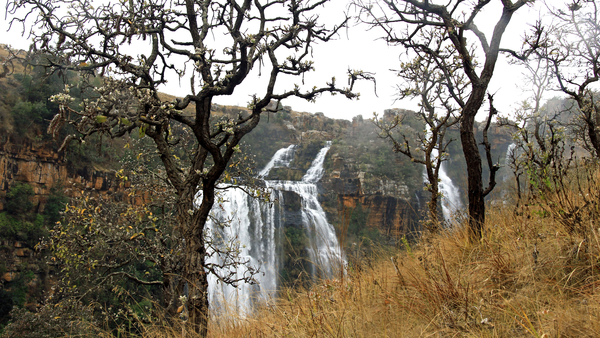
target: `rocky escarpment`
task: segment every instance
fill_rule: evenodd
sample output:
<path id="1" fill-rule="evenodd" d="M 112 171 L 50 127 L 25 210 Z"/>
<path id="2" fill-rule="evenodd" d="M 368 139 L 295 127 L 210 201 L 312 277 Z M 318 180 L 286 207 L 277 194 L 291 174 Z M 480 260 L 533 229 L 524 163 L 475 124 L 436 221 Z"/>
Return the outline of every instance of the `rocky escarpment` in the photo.
<path id="1" fill-rule="evenodd" d="M 389 151 L 390 147 L 383 144 L 370 144 L 372 154 L 385 158 L 385 168 L 391 175 L 380 175 L 381 165 L 365 163 L 369 159 L 361 158 L 365 153 L 364 146 L 346 144 L 344 134 L 335 139 L 327 155 L 325 174 L 319 183 L 321 204 L 327 214 L 329 221 L 336 226 L 341 237 L 354 209 L 359 209 L 366 214 L 366 218 L 361 226 L 378 230 L 387 238 L 396 240 L 419 230 L 419 206 L 415 198 L 415 191 L 406 182 L 398 179 L 402 177 L 400 168 L 404 164 L 399 157 Z M 319 150 L 328 139 L 327 135 L 310 133 L 313 137 L 297 144 L 293 158 L 288 167 L 272 168 L 267 178 L 271 180 L 300 181 Z M 385 146 L 384 154 L 375 154 Z M 349 133 L 347 137 L 354 138 Z"/>
<path id="2" fill-rule="evenodd" d="M 6 210 L 4 204 L 6 193 L 15 182 L 25 183 L 30 185 L 33 189 L 35 194 L 31 199 L 34 204 L 35 212 L 42 213 L 52 187 L 61 187 L 68 196 L 79 196 L 81 189 L 92 189 L 100 194 L 110 194 L 115 192 L 119 189 L 114 172 L 101 171 L 91 167 L 84 167 L 79 169 L 69 168 L 63 157 L 54 151 L 45 147 L 36 147 L 32 145 L 17 145 L 8 143 L 0 148 L 0 211 Z"/>
<path id="3" fill-rule="evenodd" d="M 113 198 L 123 195 L 124 187 L 120 186 L 114 172 L 103 171 L 88 167 L 77 169 L 69 167 L 63 156 L 45 147 L 36 147 L 30 144 L 18 145 L 8 143 L 0 147 L 0 210 L 4 213 L 11 213 L 6 204 L 6 194 L 17 184 L 27 184 L 33 189 L 33 195 L 28 198 L 33 204 L 33 208 L 29 211 L 29 215 L 43 214 L 46 205 L 54 189 L 69 197 L 76 197 L 81 195 L 82 191 L 87 190 L 107 198 Z M 10 289 L 26 288 L 29 302 L 24 305 L 31 307 L 35 306 L 34 299 L 38 298 L 42 288 L 47 288 L 53 283 L 47 283 L 48 278 L 52 278 L 52 274 L 41 254 L 34 249 L 39 233 L 23 235 L 21 230 L 15 234 L 5 233 L 0 234 L 0 292 L 4 282 L 10 283 Z M 43 228 L 37 220 L 28 219 L 17 221 L 33 223 L 39 229 Z M 142 202 L 143 196 L 137 195 L 132 198 L 133 203 Z M 4 217 L 2 226 L 6 227 L 9 221 Z"/>
<path id="4" fill-rule="evenodd" d="M 331 155 L 333 163 L 332 170 L 328 172 L 322 180 L 324 194 L 331 199 L 336 199 L 338 217 L 348 220 L 353 210 L 358 208 L 366 213 L 366 227 L 379 230 L 389 238 L 395 240 L 419 230 L 419 209 L 418 202 L 412 198 L 408 187 L 405 183 L 383 178 L 375 177 L 365 178 L 367 173 L 356 169 L 353 158 L 344 159 L 336 153 Z"/>

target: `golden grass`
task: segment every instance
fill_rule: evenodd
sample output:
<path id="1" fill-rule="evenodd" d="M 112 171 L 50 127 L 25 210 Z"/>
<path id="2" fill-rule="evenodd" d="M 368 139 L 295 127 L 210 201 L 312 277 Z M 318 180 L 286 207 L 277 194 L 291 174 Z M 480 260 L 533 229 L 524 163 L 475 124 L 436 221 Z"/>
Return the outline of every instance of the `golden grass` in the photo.
<path id="1" fill-rule="evenodd" d="M 600 337 L 600 228 L 597 203 L 600 193 L 600 180 L 585 180 L 586 189 L 562 193 L 557 197 L 549 193 L 535 205 L 520 209 L 518 215 L 510 205 L 488 207 L 485 236 L 475 243 L 469 240 L 464 226 L 459 225 L 435 235 L 426 235 L 408 249 L 404 246 L 395 253 L 381 253 L 366 266 L 349 266 L 343 278 L 323 281 L 309 290 L 283 290 L 279 298 L 260 308 L 250 317 L 239 317 L 233 308 L 220 315 L 213 315 L 209 325 L 209 336 L 214 338 L 237 337 L 538 337 Z M 566 222 L 563 212 L 547 208 L 560 208 L 557 198 L 568 199 L 570 205 L 587 217 L 578 218 L 578 223 Z M 180 328 L 156 328 L 149 328 L 144 337 L 194 337 Z"/>
<path id="2" fill-rule="evenodd" d="M 287 296 L 276 300 L 276 305 L 262 307 L 253 317 L 232 319 L 230 315 L 212 319 L 209 337 L 600 337 L 600 296 L 597 291 L 600 286 L 599 262 L 600 256 L 600 235 L 596 218 L 588 220 L 587 229 L 578 233 L 570 232 L 557 220 L 538 212 L 526 212 L 521 216 L 515 216 L 510 208 L 492 208 L 487 217 L 487 230 L 484 238 L 478 243 L 471 243 L 463 230 L 449 230 L 440 234 L 424 238 L 408 252 L 403 249 L 392 256 L 381 257 L 372 267 L 350 268 L 344 280 L 327 280 L 307 291 L 288 291 Z"/>

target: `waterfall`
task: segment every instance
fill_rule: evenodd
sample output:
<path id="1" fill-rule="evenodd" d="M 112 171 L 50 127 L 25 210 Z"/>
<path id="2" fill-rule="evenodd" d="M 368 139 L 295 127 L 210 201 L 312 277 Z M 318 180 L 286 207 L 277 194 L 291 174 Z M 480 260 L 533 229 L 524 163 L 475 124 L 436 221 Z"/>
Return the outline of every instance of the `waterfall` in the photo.
<path id="1" fill-rule="evenodd" d="M 293 159 L 294 154 L 296 146 L 297 145 L 293 145 L 293 144 L 286 148 L 283 148 L 277 151 L 272 158 L 265 167 L 259 172 L 258 177 L 262 178 L 267 176 L 272 168 L 277 167 L 288 167 Z"/>
<path id="2" fill-rule="evenodd" d="M 267 300 L 273 296 L 276 290 L 276 281 L 278 274 L 278 259 L 275 246 L 277 235 L 278 223 L 276 217 L 277 209 L 248 196 L 242 189 L 229 189 L 224 192 L 222 197 L 224 201 L 215 205 L 212 214 L 215 220 L 208 222 L 206 236 L 212 240 L 217 248 L 238 249 L 243 260 L 248 262 L 248 265 L 231 266 L 226 269 L 220 269 L 220 275 L 230 274 L 235 279 L 240 279 L 250 273 L 249 268 L 260 268 L 260 273 L 254 276 L 255 285 L 239 283 L 237 287 L 220 282 L 214 274 L 209 274 L 209 299 L 213 306 L 226 303 L 231 306 L 235 306 L 243 313 L 249 311 L 253 303 L 258 299 Z M 220 265 L 227 261 L 226 255 L 220 255 L 209 249 L 211 256 L 207 259 L 208 263 Z"/>
<path id="3" fill-rule="evenodd" d="M 443 197 L 441 202 L 443 215 L 446 220 L 452 219 L 455 214 L 462 209 L 462 205 L 459 194 L 459 190 L 454 184 L 451 179 L 447 174 L 445 168 L 446 163 L 442 163 L 440 167 L 439 174 L 440 183 L 439 184 L 439 189 L 442 193 Z"/>
<path id="4" fill-rule="evenodd" d="M 323 162 L 332 142 L 327 142 L 326 146 L 321 149 L 301 181 L 264 181 L 271 191 L 271 200 L 280 202 L 272 204 L 250 197 L 240 189 L 232 188 L 221 193 L 220 197 L 222 201 L 213 207 L 212 214 L 215 221 L 208 222 L 206 236 L 219 248 L 238 248 L 241 258 L 249 262 L 248 266 L 260 269 L 260 273 L 255 275 L 255 285 L 240 283 L 237 287 L 223 283 L 214 275 L 209 275 L 209 300 L 214 308 L 226 303 L 236 307 L 242 314 L 250 312 L 254 303 L 271 299 L 275 295 L 280 266 L 279 259 L 283 244 L 281 240 L 285 215 L 283 204 L 283 191 L 294 192 L 300 196 L 301 204 L 302 225 L 309 241 L 306 249 L 312 263 L 311 272 L 315 277 L 330 278 L 340 271 L 344 258 L 333 226 L 327 222 L 325 213 L 317 199 L 318 194 L 317 183 L 323 175 Z M 270 170 L 275 167 L 289 166 L 293 158 L 295 145 L 278 150 L 258 176 L 263 177 L 267 176 Z M 241 278 L 250 272 L 247 266 L 239 266 L 220 271 L 236 278 Z M 210 257 L 207 262 L 221 266 L 228 258 L 209 250 Z"/>
<path id="5" fill-rule="evenodd" d="M 516 147 L 516 143 L 512 143 L 508 146 L 505 158 L 505 164 L 506 172 L 503 180 L 506 181 L 510 178 L 511 174 L 509 166 L 511 162 L 511 159 L 514 153 Z"/>
<path id="6" fill-rule="evenodd" d="M 322 177 L 324 172 L 323 164 L 327 153 L 331 146 L 331 141 L 327 141 L 325 147 L 321 149 L 305 175 L 302 179 L 302 182 L 315 183 L 319 181 Z"/>
<path id="7" fill-rule="evenodd" d="M 442 195 L 441 203 L 443 216 L 445 220 L 451 220 L 456 213 L 462 209 L 462 203 L 460 199 L 458 188 L 454 184 L 448 175 L 445 169 L 445 162 L 442 162 L 439 169 L 438 175 L 439 181 L 438 188 Z M 438 149 L 434 148 L 431 155 L 432 165 L 437 160 L 438 154 Z M 425 184 L 429 184 L 426 171 L 426 168 L 423 175 Z M 431 133 L 427 125 L 427 130 L 426 137 L 430 138 Z"/>
<path id="8" fill-rule="evenodd" d="M 338 273 L 344 264 L 344 258 L 334 229 L 332 225 L 328 223 L 325 213 L 318 200 L 318 189 L 316 184 L 322 177 L 324 171 L 323 164 L 327 153 L 332 143 L 328 141 L 325 147 L 320 150 L 301 182 L 293 181 L 266 181 L 267 185 L 274 190 L 279 191 L 289 191 L 294 192 L 301 197 L 302 205 L 302 215 L 303 225 L 309 240 L 309 246 L 307 250 L 312 263 L 311 269 L 314 276 L 319 276 L 323 278 L 328 278 L 332 277 Z"/>

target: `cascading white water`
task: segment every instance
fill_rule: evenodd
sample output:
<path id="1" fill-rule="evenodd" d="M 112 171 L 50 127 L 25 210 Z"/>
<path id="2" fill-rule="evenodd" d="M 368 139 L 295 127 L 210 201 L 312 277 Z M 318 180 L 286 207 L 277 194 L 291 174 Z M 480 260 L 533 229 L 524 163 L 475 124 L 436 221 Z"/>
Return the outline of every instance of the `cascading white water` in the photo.
<path id="1" fill-rule="evenodd" d="M 451 219 L 462 207 L 462 203 L 460 199 L 459 192 L 458 188 L 454 185 L 451 179 L 447 174 L 445 170 L 445 162 L 440 166 L 439 175 L 440 182 L 439 185 L 439 189 L 442 193 L 442 209 L 444 217 L 447 220 Z"/>
<path id="2" fill-rule="evenodd" d="M 296 145 L 293 144 L 288 147 L 278 150 L 264 168 L 259 172 L 258 177 L 262 178 L 267 176 L 272 168 L 277 167 L 288 167 L 292 160 L 295 152 Z"/>
<path id="3" fill-rule="evenodd" d="M 445 168 L 446 163 L 442 163 L 439 170 L 438 177 L 440 181 L 438 186 L 439 190 L 442 194 L 441 205 L 444 219 L 449 220 L 453 218 L 462 207 L 462 203 L 460 199 L 458 188 L 454 184 L 451 179 L 447 174 Z M 438 149 L 434 148 L 431 155 L 432 163 L 436 162 L 438 155 Z M 424 183 L 427 184 L 429 183 L 427 176 L 426 169 L 424 169 Z M 430 137 L 430 132 L 428 128 L 426 137 Z"/>
<path id="4" fill-rule="evenodd" d="M 505 158 L 505 168 L 507 168 L 505 171 L 504 179 L 502 180 L 507 181 L 510 177 L 510 170 L 509 166 L 512 160 L 516 146 L 516 143 L 512 143 L 508 146 Z"/>
<path id="5" fill-rule="evenodd" d="M 309 246 L 307 249 L 310 258 L 312 262 L 313 276 L 319 276 L 323 278 L 329 278 L 340 272 L 340 270 L 344 264 L 344 258 L 333 226 L 327 222 L 326 215 L 317 199 L 318 195 L 318 191 L 316 183 L 322 178 L 324 170 L 323 165 L 326 155 L 331 146 L 331 142 L 328 140 L 325 147 L 320 150 L 301 182 L 291 181 L 266 181 L 267 185 L 274 190 L 287 191 L 294 192 L 300 196 L 302 201 L 302 216 L 303 224 L 309 240 Z"/>
<path id="6" fill-rule="evenodd" d="M 318 182 L 322 178 L 324 171 L 323 165 L 324 163 L 325 157 L 331 146 L 331 141 L 327 141 L 325 147 L 321 149 L 305 175 L 302 179 L 302 182 L 314 183 Z"/>
<path id="7" fill-rule="evenodd" d="M 248 265 L 231 266 L 226 271 L 222 269 L 220 275 L 226 275 L 231 273 L 234 279 L 240 279 L 251 274 L 248 268 L 260 268 L 260 273 L 254 275 L 255 286 L 240 282 L 237 287 L 223 283 L 213 274 L 209 274 L 209 301 L 214 307 L 225 303 L 231 306 L 236 306 L 242 314 L 248 312 L 251 308 L 252 304 L 258 300 L 268 300 L 273 296 L 276 290 L 276 282 L 278 274 L 278 259 L 276 245 L 278 224 L 276 214 L 278 209 L 249 196 L 240 189 L 229 189 L 222 194 L 223 202 L 217 204 L 213 209 L 213 216 L 218 222 L 213 221 L 208 222 L 206 236 L 222 249 L 239 250 L 239 257 L 248 262 Z M 209 263 L 221 265 L 226 261 L 226 257 L 217 255 L 213 251 L 208 259 Z"/>
<path id="8" fill-rule="evenodd" d="M 328 278 L 339 272 L 344 263 L 344 258 L 333 226 L 327 222 L 325 213 L 317 199 L 318 194 L 317 183 L 323 175 L 323 162 L 332 142 L 327 142 L 326 146 L 322 148 L 301 181 L 264 181 L 272 191 L 272 200 L 279 200 L 278 208 L 248 196 L 240 189 L 229 189 L 222 193 L 222 202 L 215 205 L 212 212 L 213 217 L 228 226 L 219 226 L 217 222 L 208 222 L 206 235 L 222 245 L 239 248 L 240 256 L 249 261 L 249 266 L 260 268 L 261 273 L 254 276 L 257 285 L 241 284 L 237 287 L 222 283 L 213 274 L 209 278 L 209 301 L 214 307 L 225 303 L 236 306 L 242 314 L 251 310 L 253 304 L 260 300 L 267 300 L 273 296 L 277 287 L 277 279 L 279 272 L 280 232 L 283 226 L 283 191 L 294 192 L 300 196 L 302 221 L 309 243 L 306 249 L 313 264 L 311 268 L 314 276 Z M 279 150 L 260 173 L 258 177 L 265 177 L 273 167 L 289 166 L 292 161 L 295 145 Z M 246 266 L 240 266 L 224 272 L 230 272 L 239 279 L 249 272 Z M 222 264 L 225 259 L 214 254 L 207 261 L 214 264 Z"/>

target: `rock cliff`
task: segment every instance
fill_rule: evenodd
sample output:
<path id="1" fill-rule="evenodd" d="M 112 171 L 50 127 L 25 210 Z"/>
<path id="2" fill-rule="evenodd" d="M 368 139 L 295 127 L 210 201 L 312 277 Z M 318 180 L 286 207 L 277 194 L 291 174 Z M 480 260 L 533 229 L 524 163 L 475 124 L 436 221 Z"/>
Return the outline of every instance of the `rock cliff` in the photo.
<path id="1" fill-rule="evenodd" d="M 36 147 L 30 144 L 17 145 L 8 143 L 0 147 L 0 212 L 5 209 L 4 204 L 6 193 L 15 182 L 27 183 L 33 188 L 35 195 L 31 198 L 34 204 L 35 212 L 42 213 L 52 187 L 62 187 L 67 196 L 78 196 L 82 189 L 92 189 L 100 194 L 106 195 L 116 192 L 119 188 L 115 178 L 115 173 L 95 169 L 91 167 L 84 167 L 80 169 L 76 169 L 69 167 L 63 157 L 48 147 Z"/>

